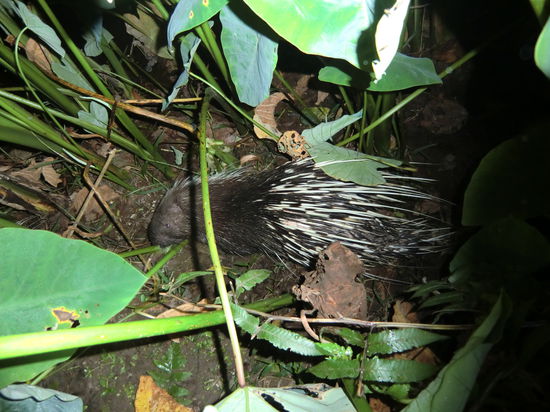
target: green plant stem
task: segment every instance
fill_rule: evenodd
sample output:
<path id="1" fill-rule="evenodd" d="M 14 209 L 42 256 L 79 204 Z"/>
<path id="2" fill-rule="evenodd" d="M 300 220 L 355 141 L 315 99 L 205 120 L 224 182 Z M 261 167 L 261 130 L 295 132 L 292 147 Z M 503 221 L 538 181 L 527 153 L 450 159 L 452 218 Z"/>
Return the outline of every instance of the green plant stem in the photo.
<path id="1" fill-rule="evenodd" d="M 410 94 L 400 102 L 382 115 L 363 130 L 337 143 L 337 146 L 343 146 L 355 140 L 363 133 L 365 133 L 375 128 L 395 113 L 400 110 L 409 103 L 425 91 L 427 90 L 427 87 L 421 87 Z M 477 55 L 484 46 L 483 45 L 471 50 L 462 57 L 438 74 L 441 80 L 453 72 Z"/>
<path id="2" fill-rule="evenodd" d="M 59 137 L 57 133 L 46 124 L 37 119 L 31 113 L 27 112 L 20 108 L 18 112 L 24 113 L 18 117 L 25 119 L 29 126 L 34 124 L 35 130 L 40 130 L 48 133 L 48 138 L 68 150 L 74 152 L 72 146 Z M 110 138 L 112 142 L 131 152 L 144 160 L 152 160 L 151 155 L 133 142 L 115 132 L 111 132 Z M 54 116 L 69 122 L 105 137 L 109 134 L 106 129 L 92 124 L 77 118 L 55 110 L 49 109 L 49 112 Z M 38 110 L 42 110 L 39 104 L 10 93 L 0 90 L 0 96 Z M 10 105 L 15 109 L 18 105 Z M 0 100 L 0 106 L 2 106 L 2 100 Z"/>
<path id="3" fill-rule="evenodd" d="M 366 90 L 364 90 L 362 94 L 363 99 L 362 108 L 362 114 L 360 128 L 361 132 L 366 126 L 368 113 L 367 115 L 368 95 L 368 94 Z M 365 139 L 364 133 L 360 133 L 359 152 L 362 152 L 364 147 Z"/>
<path id="4" fill-rule="evenodd" d="M 5 336 L 0 337 L 0 359 L 7 359 L 25 356 L 36 355 L 77 348 L 158 336 L 206 328 L 222 324 L 226 320 L 223 311 L 219 311 L 162 319 L 147 320 L 106 325 L 65 329 Z M 293 296 L 286 294 L 282 296 L 269 299 L 244 306 L 245 308 L 267 312 L 289 305 L 293 302 Z"/>
<path id="5" fill-rule="evenodd" d="M 206 152 L 207 146 L 206 126 L 208 118 L 208 110 L 213 91 L 208 88 L 203 99 L 200 115 L 198 135 L 200 144 L 199 149 L 201 180 L 201 189 L 206 236 L 214 269 L 217 286 L 222 306 L 225 316 L 233 353 L 238 383 L 242 387 L 246 386 L 242 357 L 236 328 L 225 283 L 224 275 L 221 263 L 219 257 L 215 240 L 214 231 L 210 206 L 210 201 L 208 187 L 208 176 Z"/>
<path id="6" fill-rule="evenodd" d="M 171 16 L 170 15 L 160 0 L 150 0 L 157 9 L 164 20 L 169 20 L 167 19 Z"/>
<path id="7" fill-rule="evenodd" d="M 212 30 L 208 24 L 208 22 L 205 22 L 196 28 L 197 33 L 205 45 L 219 69 L 229 89 L 234 93 L 235 91 L 231 79 L 228 68 L 222 53 L 219 47 L 214 34 Z"/>
<path id="8" fill-rule="evenodd" d="M 261 124 L 255 121 L 243 110 L 234 103 L 217 88 L 206 80 L 195 74 L 190 71 L 189 75 L 201 81 L 210 87 L 226 102 L 242 116 L 250 122 L 260 129 L 269 136 L 276 142 L 280 139 L 278 137 L 270 131 Z"/>
<path id="9" fill-rule="evenodd" d="M 89 78 L 97 88 L 105 97 L 113 99 L 113 96 L 94 71 L 84 56 L 67 33 L 47 3 L 47 0 L 37 0 L 37 1 L 59 34 Z M 150 153 L 152 157 L 161 162 L 164 160 L 152 143 L 147 139 L 135 125 L 128 115 L 123 111 L 117 111 L 117 117 L 129 133 Z M 173 176 L 173 173 L 169 167 L 165 167 L 160 163 L 159 168 L 168 176 Z"/>
<path id="10" fill-rule="evenodd" d="M 149 246 L 147 247 L 137 249 L 129 250 L 125 252 L 119 253 L 118 254 L 120 257 L 125 258 L 131 257 L 143 254 L 152 253 L 162 250 L 160 246 Z"/>
<path id="11" fill-rule="evenodd" d="M 113 49 L 111 48 L 111 44 L 107 43 L 102 37 L 101 45 L 101 49 L 104 55 L 107 59 L 114 72 L 118 74 L 121 78 L 129 79 L 130 77 L 124 68 Z M 131 91 L 127 85 L 127 83 L 122 83 L 122 87 L 123 87 L 127 98 L 131 98 Z"/>
<path id="12" fill-rule="evenodd" d="M 146 274 L 147 277 L 151 277 L 157 273 L 167 262 L 189 242 L 189 239 L 184 241 L 178 244 L 171 247 L 168 253 L 159 260 Z"/>
<path id="13" fill-rule="evenodd" d="M 214 87 L 219 91 L 221 91 L 221 87 L 212 75 L 204 62 L 198 53 L 195 53 L 193 60 L 193 65 L 194 63 L 201 73 L 206 79 L 210 85 Z"/>
<path id="14" fill-rule="evenodd" d="M 352 102 L 346 90 L 343 86 L 339 85 L 338 84 L 338 88 L 341 95 L 344 101 L 344 103 L 350 115 L 355 113 L 355 110 Z"/>

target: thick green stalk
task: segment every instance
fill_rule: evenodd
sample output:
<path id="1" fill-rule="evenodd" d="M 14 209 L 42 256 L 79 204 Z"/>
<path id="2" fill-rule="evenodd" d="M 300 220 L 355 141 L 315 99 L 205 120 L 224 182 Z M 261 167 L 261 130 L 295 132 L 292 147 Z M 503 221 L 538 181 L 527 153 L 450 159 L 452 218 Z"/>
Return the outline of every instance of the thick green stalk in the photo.
<path id="1" fill-rule="evenodd" d="M 222 53 L 219 47 L 214 34 L 207 22 L 203 22 L 200 26 L 196 28 L 197 32 L 206 46 L 217 65 L 229 89 L 233 92 L 235 91 L 230 76 L 228 68 Z"/>
<path id="2" fill-rule="evenodd" d="M 64 350 L 97 345 L 165 335 L 206 328 L 222 324 L 226 320 L 223 311 L 219 311 L 162 319 L 147 320 L 88 327 L 83 327 L 5 336 L 0 337 L 0 359 L 7 359 L 19 357 L 44 354 Z M 268 312 L 292 304 L 293 297 L 287 294 L 280 297 L 273 298 L 251 304 L 243 307 L 264 312 Z"/>
<path id="3" fill-rule="evenodd" d="M 200 146 L 199 148 L 203 212 L 204 216 L 206 236 L 214 269 L 217 286 L 225 317 L 231 343 L 234 358 L 237 377 L 240 387 L 246 386 L 242 357 L 235 324 L 225 283 L 224 275 L 217 249 L 210 206 L 210 201 L 208 187 L 208 176 L 206 152 L 206 126 L 208 118 L 208 110 L 213 91 L 207 88 L 202 104 L 199 121 L 200 121 L 198 134 Z"/>

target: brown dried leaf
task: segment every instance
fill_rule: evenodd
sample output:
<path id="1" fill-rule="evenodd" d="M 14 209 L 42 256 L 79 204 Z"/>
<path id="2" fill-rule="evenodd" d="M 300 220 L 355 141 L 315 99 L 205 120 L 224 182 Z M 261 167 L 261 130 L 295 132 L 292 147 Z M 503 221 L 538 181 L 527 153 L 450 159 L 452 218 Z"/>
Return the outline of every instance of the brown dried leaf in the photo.
<path id="1" fill-rule="evenodd" d="M 17 177 L 21 177 L 31 183 L 39 183 L 41 174 L 40 168 L 36 167 L 36 163 L 34 159 L 31 159 L 29 166 L 21 170 L 11 173 L 11 176 Z"/>
<path id="2" fill-rule="evenodd" d="M 51 156 L 47 158 L 42 162 L 49 163 L 42 166 L 40 168 L 41 173 L 47 183 L 56 188 L 62 181 L 57 172 L 53 167 L 53 166 L 50 162 L 54 160 Z"/>
<path id="3" fill-rule="evenodd" d="M 308 85 L 309 82 L 313 75 L 302 75 L 297 81 L 296 85 L 295 90 L 298 95 L 302 96 L 309 90 Z"/>
<path id="4" fill-rule="evenodd" d="M 397 300 L 393 307 L 393 311 L 394 313 L 392 317 L 392 322 L 409 323 L 418 323 L 419 321 L 416 312 L 412 312 L 413 305 L 411 303 L 400 300 Z"/>
<path id="5" fill-rule="evenodd" d="M 77 192 L 72 194 L 71 197 L 72 202 L 71 209 L 74 212 L 78 212 L 82 206 L 89 192 L 88 188 L 82 188 Z M 96 219 L 103 214 L 103 210 L 99 203 L 96 200 L 95 195 L 89 204 L 85 214 L 86 219 L 89 221 L 95 220 Z M 108 202 L 117 198 L 118 198 L 118 194 L 110 187 L 106 185 L 101 185 L 98 189 L 98 191 L 102 196 L 105 201 Z"/>
<path id="6" fill-rule="evenodd" d="M 164 390 L 158 387 L 150 376 L 140 376 L 140 380 L 136 395 L 134 402 L 135 412 L 193 412 L 193 409 L 188 408 L 178 403 Z"/>
<path id="7" fill-rule="evenodd" d="M 190 315 L 203 312 L 207 312 L 208 310 L 201 306 L 189 302 L 178 306 L 175 308 L 170 309 L 156 316 L 156 318 L 168 318 L 173 317 Z M 201 304 L 208 304 L 208 299 L 203 299 L 197 303 Z"/>
<path id="8" fill-rule="evenodd" d="M 253 119 L 259 123 L 276 135 L 280 137 L 281 133 L 277 128 L 277 123 L 275 117 L 275 111 L 277 104 L 285 98 L 284 94 L 280 92 L 277 92 L 271 95 L 256 107 L 254 111 L 255 113 Z M 262 139 L 265 138 L 271 139 L 271 137 L 256 126 L 254 126 L 254 131 L 258 137 Z"/>
<path id="9" fill-rule="evenodd" d="M 26 43 L 25 50 L 28 59 L 34 63 L 44 71 L 53 74 L 50 63 L 51 57 L 50 59 L 51 54 L 47 49 L 30 37 Z"/>

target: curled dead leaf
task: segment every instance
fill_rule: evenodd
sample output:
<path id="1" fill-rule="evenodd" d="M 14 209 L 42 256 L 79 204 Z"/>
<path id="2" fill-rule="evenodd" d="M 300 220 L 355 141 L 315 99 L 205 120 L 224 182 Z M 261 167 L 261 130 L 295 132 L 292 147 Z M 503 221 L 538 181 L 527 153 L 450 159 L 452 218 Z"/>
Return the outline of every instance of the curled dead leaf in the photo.
<path id="1" fill-rule="evenodd" d="M 277 128 L 277 123 L 275 117 L 275 111 L 277 104 L 285 98 L 284 94 L 280 92 L 276 92 L 267 98 L 255 108 L 254 113 L 255 113 L 253 119 L 257 122 L 261 124 L 267 129 L 277 136 L 281 136 L 281 132 Z M 254 126 L 254 131 L 258 138 L 262 139 L 266 138 L 271 139 L 273 138 L 256 126 Z"/>

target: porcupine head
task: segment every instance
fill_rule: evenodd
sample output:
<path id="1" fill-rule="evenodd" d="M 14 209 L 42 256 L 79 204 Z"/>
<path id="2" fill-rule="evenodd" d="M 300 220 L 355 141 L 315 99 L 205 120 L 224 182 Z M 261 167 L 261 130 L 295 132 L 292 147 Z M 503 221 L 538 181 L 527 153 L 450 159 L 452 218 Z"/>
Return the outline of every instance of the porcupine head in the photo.
<path id="1" fill-rule="evenodd" d="M 251 208 L 249 198 L 255 179 L 242 180 L 240 173 L 230 174 L 209 178 L 210 193 L 212 218 L 216 232 L 216 239 L 219 246 L 228 253 L 243 255 L 255 253 L 261 249 L 252 246 L 255 242 L 251 242 L 259 225 L 256 218 L 256 210 Z M 164 246 L 175 244 L 187 239 L 194 241 L 206 242 L 199 180 L 194 178 L 181 180 L 175 183 L 174 187 L 168 191 L 157 207 L 154 213 L 148 229 L 149 238 L 152 244 Z"/>

